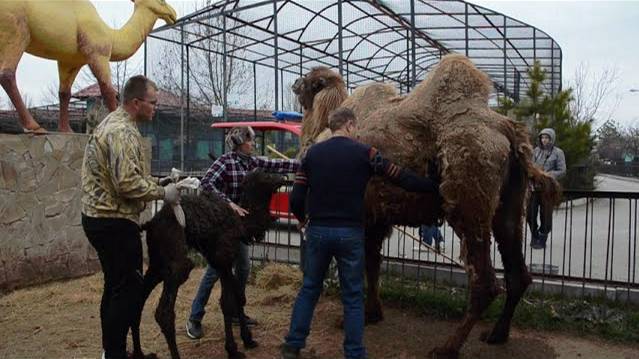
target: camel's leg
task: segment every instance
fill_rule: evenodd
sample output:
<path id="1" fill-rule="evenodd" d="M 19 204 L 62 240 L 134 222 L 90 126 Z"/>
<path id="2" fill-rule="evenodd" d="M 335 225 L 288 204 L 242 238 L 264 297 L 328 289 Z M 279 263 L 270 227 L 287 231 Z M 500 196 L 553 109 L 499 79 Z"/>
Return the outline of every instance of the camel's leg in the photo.
<path id="1" fill-rule="evenodd" d="M 171 271 L 172 273 L 169 277 L 165 279 L 162 294 L 157 308 L 155 314 L 156 321 L 159 325 L 166 340 L 171 354 L 171 359 L 179 359 L 180 357 L 177 347 L 176 341 L 175 324 L 175 303 L 179 287 L 188 277 L 190 270 L 188 271 L 172 268 Z"/>
<path id="2" fill-rule="evenodd" d="M 59 81 L 60 81 L 59 87 L 60 115 L 58 125 L 58 131 L 63 132 L 73 132 L 69 124 L 69 113 L 68 108 L 71 96 L 71 91 L 72 85 L 82 65 L 72 65 L 58 62 Z"/>
<path id="3" fill-rule="evenodd" d="M 112 84 L 111 72 L 108 57 L 98 57 L 89 62 L 89 67 L 96 78 L 100 87 L 102 97 L 109 111 L 112 112 L 117 108 L 116 92 Z"/>
<path id="4" fill-rule="evenodd" d="M 3 26 L 7 30 L 13 30 L 0 32 L 0 84 L 6 92 L 15 108 L 18 113 L 22 127 L 27 130 L 36 130 L 37 133 L 46 133 L 34 119 L 26 107 L 18 89 L 15 75 L 18 64 L 22 56 L 30 41 L 29 30 L 25 21 L 17 21 L 12 17 L 5 19 L 4 14 L 0 14 L 0 21 L 4 23 Z"/>
<path id="5" fill-rule="evenodd" d="M 253 341 L 241 309 L 240 297 L 236 295 L 239 291 L 239 286 L 232 273 L 230 268 L 221 268 L 215 267 L 219 274 L 222 286 L 222 292 L 220 300 L 220 304 L 224 318 L 225 340 L 225 347 L 229 359 L 242 359 L 246 357 L 243 353 L 238 351 L 237 345 L 234 339 L 232 327 L 232 317 L 239 314 L 242 326 L 242 318 L 244 328 L 240 328 L 244 335 L 249 341 L 249 345 Z"/>
<path id="6" fill-rule="evenodd" d="M 228 281 L 232 286 L 233 291 L 235 298 L 235 305 L 237 309 L 240 327 L 240 331 L 244 346 L 247 349 L 252 349 L 257 347 L 258 343 L 253 340 L 251 332 L 246 321 L 246 316 L 244 310 L 246 303 L 245 291 L 242 290 L 239 280 L 234 274 Z"/>
<path id="7" fill-rule="evenodd" d="M 490 255 L 491 242 L 490 239 L 490 232 L 487 227 L 479 225 L 474 228 L 486 228 L 481 235 L 474 235 L 468 230 L 462 239 L 467 247 L 466 264 L 466 269 L 469 274 L 470 304 L 462 323 L 456 330 L 454 334 L 450 336 L 442 347 L 435 348 L 432 353 L 433 358 L 442 359 L 458 358 L 459 351 L 465 340 L 485 309 L 490 305 L 499 292 L 496 282 L 494 269 L 491 262 Z"/>
<path id="8" fill-rule="evenodd" d="M 497 211 L 493 221 L 493 232 L 498 245 L 502 260 L 507 291 L 507 298 L 500 317 L 491 332 L 483 334 L 482 337 L 487 343 L 492 344 L 504 343 L 508 340 L 511 322 L 515 309 L 528 286 L 532 283 L 532 279 L 527 270 L 522 250 L 523 234 L 523 205 L 525 198 L 525 185 L 523 175 L 514 169 L 511 173 L 513 177 L 510 183 L 503 188 L 501 198 L 501 206 Z"/>
<path id="9" fill-rule="evenodd" d="M 390 231 L 389 226 L 376 224 L 366 226 L 365 233 L 365 259 L 367 286 L 367 294 L 365 306 L 365 318 L 367 324 L 373 324 L 381 321 L 384 319 L 382 306 L 379 294 L 379 280 L 381 263 L 382 257 L 381 250 L 384 238 L 388 235 Z"/>
<path id="10" fill-rule="evenodd" d="M 131 327 L 132 340 L 133 344 L 133 359 L 150 359 L 156 357 L 154 354 L 144 355 L 141 347 L 140 338 L 140 327 L 141 317 L 144 307 L 144 305 L 150 294 L 157 285 L 163 280 L 158 271 L 150 267 L 145 274 L 143 287 L 142 300 L 136 317 Z"/>

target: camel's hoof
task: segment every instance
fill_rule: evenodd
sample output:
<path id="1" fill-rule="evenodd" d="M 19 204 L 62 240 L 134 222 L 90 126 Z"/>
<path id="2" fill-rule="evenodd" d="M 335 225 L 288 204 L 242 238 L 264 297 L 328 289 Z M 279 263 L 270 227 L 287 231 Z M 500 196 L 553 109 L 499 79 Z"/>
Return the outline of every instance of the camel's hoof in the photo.
<path id="1" fill-rule="evenodd" d="M 237 351 L 236 352 L 232 354 L 230 353 L 228 354 L 228 358 L 231 359 L 245 359 L 246 357 L 246 355 L 244 353 Z"/>
<path id="2" fill-rule="evenodd" d="M 430 358 L 433 359 L 458 359 L 459 357 L 459 352 L 456 350 L 445 348 L 434 348 L 430 353 Z"/>
<path id="3" fill-rule="evenodd" d="M 366 325 L 379 323 L 380 322 L 384 319 L 382 314 L 380 313 L 367 313 L 365 316 L 365 323 Z"/>
<path id="4" fill-rule="evenodd" d="M 133 359 L 158 359 L 158 356 L 154 353 L 145 354 L 141 353 L 134 353 L 128 355 L 128 358 Z"/>
<path id="5" fill-rule="evenodd" d="M 244 348 L 249 349 L 253 349 L 258 347 L 259 346 L 258 342 L 255 341 L 251 339 L 250 341 L 245 341 L 244 344 Z"/>
<path id="6" fill-rule="evenodd" d="M 508 340 L 508 335 L 498 334 L 494 332 L 485 331 L 480 334 L 480 340 L 488 344 L 493 345 L 503 344 L 507 342 Z"/>
<path id="7" fill-rule="evenodd" d="M 44 128 L 36 124 L 34 127 L 30 128 L 23 128 L 23 132 L 26 134 L 39 135 L 44 135 L 48 134 L 48 131 Z"/>

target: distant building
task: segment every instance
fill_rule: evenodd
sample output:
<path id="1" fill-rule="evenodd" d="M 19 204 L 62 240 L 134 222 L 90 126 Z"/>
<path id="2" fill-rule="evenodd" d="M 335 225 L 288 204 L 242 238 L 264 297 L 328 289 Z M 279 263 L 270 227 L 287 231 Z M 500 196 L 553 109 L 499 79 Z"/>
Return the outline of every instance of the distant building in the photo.
<path id="1" fill-rule="evenodd" d="M 204 171 L 211 165 L 209 153 L 218 156 L 224 153 L 224 134 L 222 130 L 209 127 L 214 122 L 223 121 L 223 116 L 212 117 L 210 107 L 192 104 L 181 109 L 181 99 L 179 95 L 160 89 L 158 93 L 158 103 L 153 121 L 139 126 L 142 135 L 151 139 L 152 145 L 152 173 L 157 174 L 167 173 L 173 167 L 179 168 L 181 163 L 181 119 L 184 118 L 184 171 Z M 99 85 L 96 83 L 73 93 L 70 108 L 70 124 L 74 131 L 84 133 L 96 125 L 90 122 L 96 114 L 100 121 L 107 113 L 103 104 Z M 48 130 L 56 132 L 59 113 L 58 104 L 31 108 L 31 112 L 39 123 Z M 227 121 L 256 121 L 273 120 L 272 112 L 268 110 L 254 110 L 229 108 L 227 114 Z M 0 133 L 22 133 L 16 111 L 0 111 Z"/>

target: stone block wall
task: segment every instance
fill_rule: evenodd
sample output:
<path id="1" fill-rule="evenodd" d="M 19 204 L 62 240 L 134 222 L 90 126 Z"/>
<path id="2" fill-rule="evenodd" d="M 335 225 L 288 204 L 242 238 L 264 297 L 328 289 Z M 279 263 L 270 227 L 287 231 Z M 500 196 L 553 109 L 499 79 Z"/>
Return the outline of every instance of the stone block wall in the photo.
<path id="1" fill-rule="evenodd" d="M 80 177 L 84 148 L 89 136 L 80 134 L 51 134 L 44 136 L 33 136 L 0 134 L 0 291 L 7 290 L 57 279 L 81 276 L 100 270 L 100 265 L 95 252 L 87 240 L 81 226 L 81 198 Z"/>

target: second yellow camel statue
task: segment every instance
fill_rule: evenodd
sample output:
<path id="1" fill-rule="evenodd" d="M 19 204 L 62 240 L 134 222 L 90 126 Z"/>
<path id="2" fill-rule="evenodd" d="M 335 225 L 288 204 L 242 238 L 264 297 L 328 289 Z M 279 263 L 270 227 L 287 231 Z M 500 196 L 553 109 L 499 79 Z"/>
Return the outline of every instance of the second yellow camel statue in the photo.
<path id="1" fill-rule="evenodd" d="M 21 124 L 26 133 L 46 133 L 28 111 L 20 95 L 16 82 L 16 68 L 24 52 L 40 57 L 57 60 L 59 76 L 60 117 L 57 130 L 64 132 L 72 132 L 69 122 L 68 111 L 72 85 L 80 69 L 88 64 L 99 84 L 103 98 L 109 110 L 114 111 L 117 106 L 116 93 L 112 86 L 109 62 L 126 60 L 137 51 L 159 18 L 170 24 L 175 23 L 177 15 L 174 9 L 163 0 L 132 0 L 136 6 L 133 15 L 121 29 L 115 30 L 106 25 L 99 16 L 93 4 L 87 0 L 0 0 L 0 83 L 9 96 L 19 115 Z"/>

